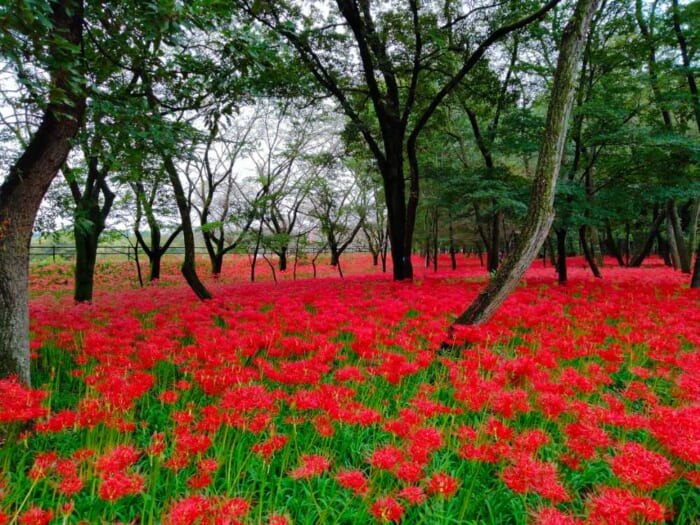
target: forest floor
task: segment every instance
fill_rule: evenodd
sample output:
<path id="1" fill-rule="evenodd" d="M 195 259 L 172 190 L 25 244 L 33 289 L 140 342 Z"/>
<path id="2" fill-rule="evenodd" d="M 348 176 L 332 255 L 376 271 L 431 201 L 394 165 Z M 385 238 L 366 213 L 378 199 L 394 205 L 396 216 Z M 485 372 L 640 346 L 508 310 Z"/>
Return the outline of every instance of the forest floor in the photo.
<path id="1" fill-rule="evenodd" d="M 552 266 L 535 263 L 521 285 L 489 323 L 453 331 L 454 351 L 438 352 L 452 319 L 475 297 L 487 277 L 477 258 L 459 257 L 457 271 L 443 258 L 436 274 L 416 260 L 415 282 L 395 283 L 371 266 L 368 256 L 354 255 L 343 258 L 344 280 L 324 262 L 313 280 L 309 265 L 274 274 L 259 262 L 258 282 L 250 283 L 247 257 L 228 259 L 221 277 L 205 279 L 215 299 L 200 303 L 182 282 L 173 259 L 166 262 L 161 281 L 139 288 L 133 262 L 100 262 L 93 304 L 74 304 L 71 299 L 71 271 L 69 265 L 37 265 L 32 268 L 31 310 L 34 390 L 0 380 L 0 414 L 5 440 L 0 451 L 0 523 L 217 523 L 321 524 L 406 523 L 581 524 L 696 523 L 700 518 L 700 293 L 687 287 L 689 278 L 653 260 L 639 270 L 605 265 L 602 279 L 594 279 L 579 260 L 571 260 L 568 284 L 559 286 Z"/>

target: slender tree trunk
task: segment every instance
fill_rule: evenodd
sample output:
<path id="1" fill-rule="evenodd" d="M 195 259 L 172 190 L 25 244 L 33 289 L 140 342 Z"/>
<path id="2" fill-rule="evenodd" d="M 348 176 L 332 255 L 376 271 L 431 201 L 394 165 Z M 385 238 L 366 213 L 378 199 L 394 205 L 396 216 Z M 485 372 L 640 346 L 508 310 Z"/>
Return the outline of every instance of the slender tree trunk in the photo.
<path id="1" fill-rule="evenodd" d="M 588 228 L 586 225 L 582 225 L 579 230 L 579 237 L 585 260 L 588 264 L 593 274 L 596 278 L 602 278 L 602 275 L 599 269 L 597 264 L 590 244 L 587 238 L 587 232 Z"/>
<path id="2" fill-rule="evenodd" d="M 693 288 L 700 288 L 700 246 L 699 244 L 696 252 L 696 256 L 690 287 Z"/>
<path id="3" fill-rule="evenodd" d="M 605 240 L 608 251 L 615 257 L 620 267 L 625 267 L 625 262 L 623 258 L 613 234 L 612 228 L 609 221 L 606 221 L 606 235 Z"/>
<path id="4" fill-rule="evenodd" d="M 667 220 L 666 224 L 667 238 L 668 252 L 671 264 L 674 270 L 678 270 L 681 266 L 681 260 L 678 247 L 674 233 L 674 230 L 672 220 L 668 216 L 667 212 Z"/>
<path id="5" fill-rule="evenodd" d="M 288 248 L 284 247 L 277 253 L 278 257 L 278 266 L 280 271 L 282 272 L 286 271 L 288 263 L 287 262 L 287 249 Z"/>
<path id="6" fill-rule="evenodd" d="M 567 255 L 566 240 L 568 232 L 566 228 L 560 228 L 556 230 L 557 244 L 557 253 L 556 266 L 558 277 L 558 282 L 562 284 L 566 283 L 568 278 L 567 267 Z"/>
<path id="7" fill-rule="evenodd" d="M 667 203 L 667 216 L 670 227 L 669 233 L 673 238 L 673 243 L 677 257 L 677 261 L 680 268 L 683 273 L 691 274 L 691 257 L 684 238 L 675 200 L 671 199 Z"/>
<path id="8" fill-rule="evenodd" d="M 651 252 L 655 239 L 657 236 L 662 223 L 665 217 L 665 212 L 661 210 L 656 210 L 656 215 L 648 233 L 644 243 L 638 253 L 634 255 L 629 263 L 629 267 L 640 267 L 645 259 Z"/>
<path id="9" fill-rule="evenodd" d="M 451 262 L 451 266 L 452 270 L 456 270 L 457 268 L 456 252 L 454 240 L 454 228 L 451 209 L 448 216 L 448 226 L 449 246 L 449 250 Z"/>
<path id="10" fill-rule="evenodd" d="M 489 320 L 511 291 L 516 287 L 522 276 L 535 258 L 547 236 L 554 218 L 554 195 L 565 143 L 568 122 L 576 84 L 576 73 L 583 45 L 593 16 L 598 6 L 598 0 L 578 0 L 571 19 L 564 30 L 548 108 L 543 139 L 538 159 L 528 212 L 520 241 L 514 252 L 505 260 L 494 277 L 469 307 L 456 319 L 455 324 L 477 324 Z"/>
<path id="11" fill-rule="evenodd" d="M 196 271 L 195 246 L 195 242 L 193 229 L 190 217 L 190 207 L 176 169 L 171 158 L 165 155 L 163 156 L 164 166 L 167 173 L 175 195 L 177 207 L 180 214 L 184 244 L 184 256 L 181 268 L 181 272 L 189 286 L 200 300 L 212 299 L 212 295 L 199 278 Z"/>
<path id="12" fill-rule="evenodd" d="M 487 247 L 487 269 L 489 273 L 495 272 L 498 268 L 500 263 L 500 220 L 501 212 L 494 212 L 489 230 L 490 235 Z"/>
<path id="13" fill-rule="evenodd" d="M 51 20 L 53 28 L 46 50 L 50 57 L 49 72 L 51 83 L 50 97 L 38 128 L 31 138 L 25 150 L 12 167 L 0 188 L 0 335 L 0 378 L 16 375 L 23 383 L 30 384 L 29 314 L 28 300 L 29 249 L 34 221 L 45 192 L 65 161 L 80 128 L 85 109 L 85 96 L 82 83 L 82 67 L 79 55 L 82 51 L 83 4 L 80 0 L 52 2 Z M 59 36 L 71 45 L 57 44 Z"/>

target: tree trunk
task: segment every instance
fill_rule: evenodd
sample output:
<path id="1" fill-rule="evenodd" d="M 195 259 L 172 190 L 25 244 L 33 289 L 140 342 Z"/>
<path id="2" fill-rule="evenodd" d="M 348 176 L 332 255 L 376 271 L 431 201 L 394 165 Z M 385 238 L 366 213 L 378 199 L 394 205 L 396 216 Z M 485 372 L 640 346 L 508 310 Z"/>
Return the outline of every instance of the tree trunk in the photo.
<path id="1" fill-rule="evenodd" d="M 454 241 L 454 229 L 451 209 L 448 216 L 448 224 L 449 246 L 449 250 L 451 262 L 451 266 L 452 270 L 456 270 L 457 266 L 456 253 Z"/>
<path id="2" fill-rule="evenodd" d="M 567 263 L 566 259 L 567 255 L 566 242 L 567 233 L 568 233 L 566 228 L 560 228 L 556 230 L 557 244 L 557 250 L 556 267 L 558 278 L 558 282 L 562 284 L 566 283 L 568 278 L 567 271 Z"/>
<path id="3" fill-rule="evenodd" d="M 489 232 L 490 234 L 487 246 L 487 269 L 490 274 L 498 270 L 500 262 L 500 220 L 501 212 L 494 212 L 494 216 L 492 218 Z"/>
<path id="4" fill-rule="evenodd" d="M 678 247 L 676 243 L 676 239 L 674 234 L 672 220 L 668 216 L 667 212 L 667 220 L 666 225 L 667 239 L 668 253 L 671 264 L 674 270 L 678 270 L 681 266 L 681 261 L 679 252 Z"/>
<path id="5" fill-rule="evenodd" d="M 659 233 L 659 229 L 665 217 L 665 212 L 663 211 L 656 210 L 656 215 L 643 245 L 637 254 L 633 256 L 629 264 L 630 267 L 640 267 L 645 259 L 651 252 L 655 239 Z"/>
<path id="6" fill-rule="evenodd" d="M 695 289 L 700 288 L 700 246 L 699 244 L 696 252 L 696 256 L 690 287 Z"/>
<path id="7" fill-rule="evenodd" d="M 87 231 L 78 225 L 74 228 L 76 256 L 74 275 L 74 300 L 77 302 L 92 302 L 94 282 L 94 272 L 96 260 L 99 236 L 102 230 L 96 228 L 91 231 Z"/>
<path id="8" fill-rule="evenodd" d="M 593 251 L 589 242 L 587 238 L 587 232 L 588 228 L 586 225 L 582 225 L 579 229 L 579 237 L 585 260 L 588 264 L 593 274 L 596 278 L 602 278 L 602 275 L 599 269 L 594 256 Z"/>
<path id="9" fill-rule="evenodd" d="M 176 169 L 170 157 L 164 155 L 163 158 L 165 168 L 174 191 L 177 206 L 180 214 L 184 244 L 184 258 L 181 267 L 181 272 L 189 286 L 200 300 L 212 299 L 212 295 L 207 289 L 198 277 L 196 270 L 194 234 L 190 217 L 190 207 Z"/>
<path id="10" fill-rule="evenodd" d="M 29 251 L 34 221 L 45 192 L 65 161 L 80 128 L 85 109 L 85 99 L 81 66 L 83 7 L 81 0 L 52 2 L 51 20 L 54 26 L 46 47 L 50 60 L 48 68 L 52 86 L 49 100 L 40 124 L 23 153 L 12 167 L 0 188 L 0 335 L 0 378 L 16 375 L 25 384 L 30 384 L 30 362 L 28 296 Z"/>
<path id="11" fill-rule="evenodd" d="M 625 262 L 620 251 L 618 244 L 616 241 L 609 221 L 606 221 L 606 235 L 605 240 L 606 246 L 611 255 L 615 257 L 620 267 L 625 267 Z"/>
<path id="12" fill-rule="evenodd" d="M 578 0 L 574 14 L 564 30 L 548 108 L 544 133 L 535 174 L 528 212 L 520 241 L 514 252 L 504 261 L 494 277 L 469 307 L 456 319 L 455 324 L 477 324 L 489 320 L 516 285 L 537 255 L 547 237 L 554 218 L 554 196 L 565 142 L 568 122 L 576 84 L 575 77 L 583 45 L 592 18 L 597 8 L 598 0 Z"/>
<path id="13" fill-rule="evenodd" d="M 669 234 L 673 237 L 673 243 L 678 260 L 678 264 L 682 272 L 690 274 L 691 270 L 691 256 L 687 247 L 683 234 L 680 219 L 678 215 L 676 203 L 672 198 L 667 201 L 667 217 L 669 222 L 670 228 Z"/>
<path id="14" fill-rule="evenodd" d="M 287 248 L 285 247 L 281 249 L 280 249 L 278 253 L 277 252 L 278 258 L 278 266 L 280 271 L 283 272 L 287 270 L 288 261 L 287 260 Z"/>
<path id="15" fill-rule="evenodd" d="M 389 227 L 390 250 L 393 266 L 393 280 L 413 279 L 413 272 L 410 249 L 406 250 L 405 242 L 406 238 L 406 219 L 405 186 L 403 171 L 399 166 L 392 165 L 385 171 L 389 172 L 384 177 L 384 186 L 387 208 L 387 219 Z M 403 162 L 400 154 L 396 162 Z"/>

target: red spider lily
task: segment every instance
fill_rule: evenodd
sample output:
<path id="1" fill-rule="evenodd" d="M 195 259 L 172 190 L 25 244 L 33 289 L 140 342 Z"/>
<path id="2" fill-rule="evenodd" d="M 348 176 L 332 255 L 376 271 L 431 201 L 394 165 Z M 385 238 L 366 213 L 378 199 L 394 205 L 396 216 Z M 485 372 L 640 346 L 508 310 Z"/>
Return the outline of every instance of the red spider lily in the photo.
<path id="1" fill-rule="evenodd" d="M 534 514 L 532 524 L 535 525 L 584 525 L 584 521 L 582 520 L 566 514 L 558 509 L 553 507 L 546 507 Z"/>
<path id="2" fill-rule="evenodd" d="M 125 470 L 133 465 L 140 457 L 141 453 L 131 446 L 127 445 L 119 445 L 96 459 L 95 463 L 95 467 L 98 472 L 102 472 L 107 474 Z"/>
<path id="3" fill-rule="evenodd" d="M 289 472 L 290 477 L 297 479 L 306 479 L 312 477 L 321 475 L 330 468 L 331 462 L 327 457 L 315 454 L 307 454 L 300 457 L 300 466 L 294 469 Z"/>
<path id="4" fill-rule="evenodd" d="M 161 432 L 154 432 L 151 437 L 151 441 L 149 446 L 147 450 L 148 455 L 156 456 L 162 454 L 165 449 L 165 434 Z"/>
<path id="5" fill-rule="evenodd" d="M 64 430 L 73 428 L 78 424 L 79 416 L 77 412 L 73 410 L 64 410 L 54 414 L 44 421 L 36 423 L 35 428 L 37 432 L 46 433 L 54 432 L 55 433 L 64 431 Z"/>
<path id="6" fill-rule="evenodd" d="M 397 523 L 401 521 L 404 511 L 402 506 L 394 497 L 389 496 L 385 497 L 379 498 L 371 505 L 370 512 L 379 522 L 393 522 Z"/>
<path id="7" fill-rule="evenodd" d="M 401 480 L 410 483 L 414 483 L 420 481 L 423 477 L 424 463 L 420 463 L 415 461 L 401 461 L 396 469 L 396 477 Z"/>
<path id="8" fill-rule="evenodd" d="M 357 495 L 365 495 L 369 489 L 368 481 L 363 472 L 359 470 L 341 470 L 336 474 L 335 478 L 342 487 L 352 490 Z"/>
<path id="9" fill-rule="evenodd" d="M 426 501 L 427 497 L 424 491 L 421 487 L 414 485 L 408 485 L 400 490 L 398 493 L 398 496 L 406 500 L 409 504 L 414 505 L 421 505 Z"/>
<path id="10" fill-rule="evenodd" d="M 385 470 L 391 470 L 400 462 L 404 460 L 404 455 L 402 451 L 394 446 L 388 445 L 379 448 L 374 451 L 368 461 L 373 467 Z"/>
<path id="11" fill-rule="evenodd" d="M 52 472 L 56 465 L 58 458 L 58 453 L 51 451 L 37 454 L 32 467 L 29 472 L 29 478 L 33 480 L 39 480 L 44 478 Z"/>
<path id="12" fill-rule="evenodd" d="M 19 516 L 18 520 L 17 520 L 20 525 L 47 525 L 54 517 L 53 511 L 44 509 L 37 506 L 31 506 Z"/>
<path id="13" fill-rule="evenodd" d="M 512 459 L 512 464 L 505 467 L 501 474 L 501 478 L 508 487 L 515 492 L 523 494 L 533 492 L 554 502 L 568 501 L 570 498 L 558 478 L 555 466 L 551 463 L 538 460 L 529 455 L 521 454 Z"/>
<path id="14" fill-rule="evenodd" d="M 19 421 L 26 421 L 42 417 L 47 414 L 47 410 L 41 406 L 42 401 L 47 397 L 48 393 L 41 390 L 28 388 L 18 382 L 16 378 L 0 379 L 0 423 Z"/>
<path id="15" fill-rule="evenodd" d="M 117 471 L 115 472 L 107 472 L 103 474 L 98 490 L 98 494 L 101 499 L 108 501 L 115 501 L 120 498 L 141 493 L 144 487 L 144 477 L 136 473 L 128 473 Z"/>
<path id="16" fill-rule="evenodd" d="M 637 496 L 624 489 L 608 487 L 603 487 L 597 496 L 590 499 L 587 506 L 588 510 L 588 523 L 595 525 L 607 525 L 612 523 L 622 525 L 633 525 L 642 520 L 648 523 L 661 522 L 665 521 L 667 517 L 664 507 L 650 497 Z"/>
<path id="17" fill-rule="evenodd" d="M 619 479 L 641 490 L 648 491 L 661 487 L 670 481 L 674 474 L 671 464 L 665 456 L 648 450 L 638 443 L 628 442 L 618 448 L 614 457 L 607 459 L 613 472 Z"/>
<path id="18" fill-rule="evenodd" d="M 442 495 L 447 501 L 455 494 L 459 487 L 459 482 L 453 477 L 447 474 L 438 472 L 432 475 L 427 481 L 427 493 L 433 495 Z"/>
<path id="19" fill-rule="evenodd" d="M 280 515 L 270 515 L 268 518 L 267 525 L 289 525 L 290 523 L 288 519 L 284 516 Z"/>
<path id="20" fill-rule="evenodd" d="M 262 456 L 265 461 L 270 461 L 274 453 L 282 449 L 289 439 L 287 435 L 273 435 L 264 442 L 255 444 L 252 448 L 252 451 Z"/>
<path id="21" fill-rule="evenodd" d="M 185 525 L 209 523 L 213 524 L 224 523 L 234 524 L 242 522 L 237 519 L 246 515 L 250 507 L 247 501 L 241 498 L 232 498 L 208 497 L 196 495 L 171 503 L 170 508 L 162 522 L 167 525 Z"/>

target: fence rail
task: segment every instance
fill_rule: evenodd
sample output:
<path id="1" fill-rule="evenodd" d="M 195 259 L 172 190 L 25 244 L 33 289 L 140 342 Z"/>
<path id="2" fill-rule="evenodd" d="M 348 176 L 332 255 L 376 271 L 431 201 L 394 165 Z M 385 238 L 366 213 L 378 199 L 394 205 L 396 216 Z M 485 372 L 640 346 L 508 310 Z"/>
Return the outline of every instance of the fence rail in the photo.
<path id="1" fill-rule="evenodd" d="M 76 249 L 74 245 L 64 244 L 66 245 L 40 245 L 30 246 L 30 259 L 35 260 L 44 260 L 51 259 L 53 263 L 59 260 L 71 260 L 75 258 L 76 253 Z M 106 245 L 97 247 L 97 257 L 124 257 L 131 260 L 137 257 L 141 258 L 145 257 L 144 251 L 137 246 L 127 245 Z M 369 253 L 369 248 L 362 246 L 356 246 L 345 249 L 345 253 Z M 180 246 L 174 246 L 167 250 L 166 255 L 184 255 L 184 247 Z M 197 246 L 195 249 L 195 255 L 206 255 L 207 253 L 205 246 Z M 301 253 L 316 253 L 315 247 L 306 247 L 298 251 Z M 293 256 L 295 251 L 291 245 L 287 256 Z M 253 255 L 246 252 L 232 252 L 232 253 Z M 328 252 L 327 248 L 324 252 Z"/>

